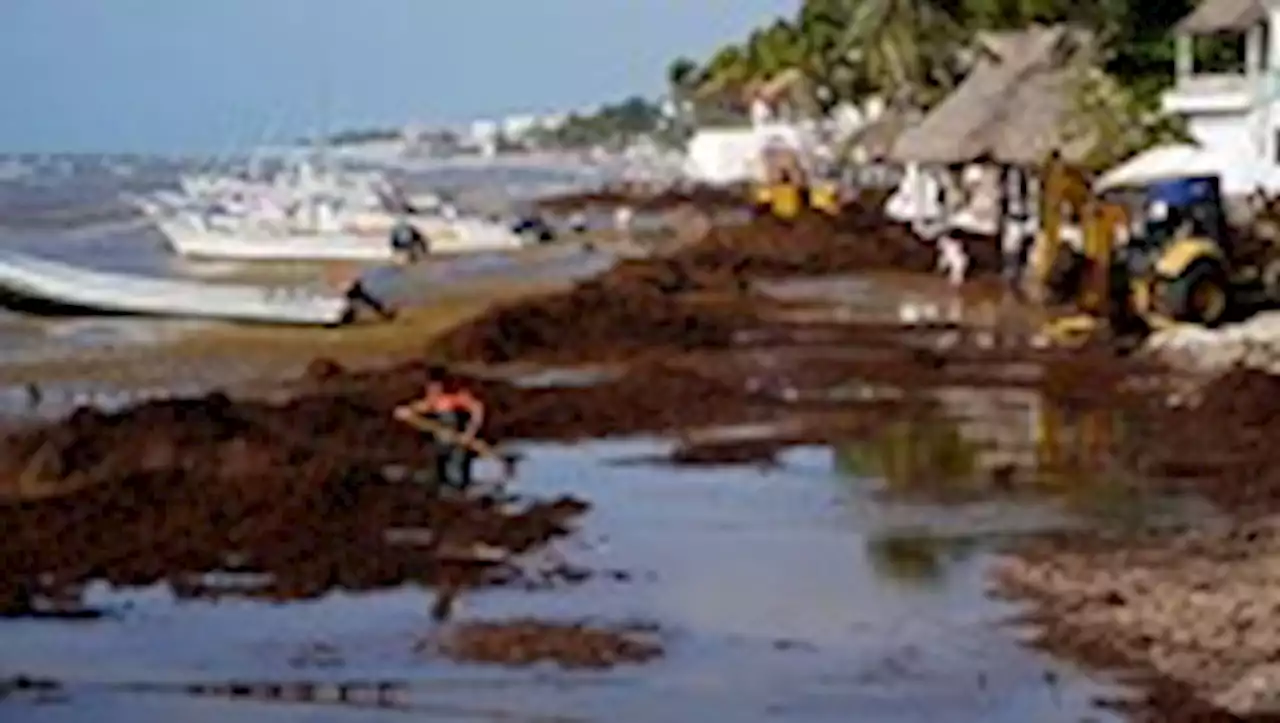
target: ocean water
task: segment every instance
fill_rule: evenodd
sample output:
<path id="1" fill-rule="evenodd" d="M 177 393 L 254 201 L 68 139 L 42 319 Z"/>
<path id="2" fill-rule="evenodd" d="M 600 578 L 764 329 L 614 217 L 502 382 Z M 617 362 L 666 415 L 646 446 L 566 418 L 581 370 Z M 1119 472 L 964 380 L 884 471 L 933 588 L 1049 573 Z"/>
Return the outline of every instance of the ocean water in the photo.
<path id="1" fill-rule="evenodd" d="M 0 248 L 103 270 L 172 277 L 233 277 L 246 266 L 214 262 L 193 263 L 174 256 L 165 245 L 164 238 L 128 201 L 129 196 L 176 189 L 181 174 L 209 169 L 214 164 L 207 159 L 182 159 L 123 156 L 0 155 Z M 597 184 L 609 177 L 610 169 L 547 159 L 512 158 L 487 161 L 414 161 L 411 166 L 346 161 L 349 165 L 381 167 L 411 192 L 431 190 L 445 193 L 488 213 L 518 213 L 522 204 L 539 195 Z M 109 317 L 52 319 L 26 316 L 0 309 L 0 359 L 73 353 L 80 349 L 108 345 L 144 343 L 167 338 L 171 331 L 185 333 L 202 324 L 188 321 Z"/>

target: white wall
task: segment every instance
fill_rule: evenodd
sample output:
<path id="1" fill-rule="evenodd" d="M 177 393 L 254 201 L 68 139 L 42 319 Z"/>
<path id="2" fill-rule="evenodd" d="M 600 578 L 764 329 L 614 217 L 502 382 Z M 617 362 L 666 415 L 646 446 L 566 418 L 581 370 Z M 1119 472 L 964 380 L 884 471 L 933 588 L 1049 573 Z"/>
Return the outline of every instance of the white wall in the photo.
<path id="1" fill-rule="evenodd" d="M 706 129 L 697 131 L 688 144 L 684 172 L 692 180 L 712 184 L 726 184 L 759 179 L 762 174 L 763 150 L 771 143 L 782 143 L 797 150 L 802 159 L 810 159 L 815 151 L 815 141 L 802 129 L 786 123 L 770 123 L 755 127 Z"/>
<path id="2" fill-rule="evenodd" d="M 1230 195 L 1237 195 L 1251 192 L 1261 180 L 1265 184 L 1274 173 L 1267 172 L 1275 166 L 1265 148 L 1258 148 L 1256 143 L 1257 133 L 1256 118 L 1243 114 L 1192 115 L 1188 120 L 1188 129 L 1195 140 L 1202 146 L 1215 154 L 1233 161 L 1222 173 L 1223 193 Z"/>

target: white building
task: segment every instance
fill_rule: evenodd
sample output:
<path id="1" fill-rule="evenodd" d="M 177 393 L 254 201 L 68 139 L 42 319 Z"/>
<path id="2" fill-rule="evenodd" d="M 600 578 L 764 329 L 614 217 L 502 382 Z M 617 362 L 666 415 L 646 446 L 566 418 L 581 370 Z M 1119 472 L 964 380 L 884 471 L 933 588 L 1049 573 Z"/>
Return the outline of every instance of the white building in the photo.
<path id="1" fill-rule="evenodd" d="M 541 126 L 540 118 L 532 114 L 519 115 L 509 116 L 502 121 L 502 130 L 503 134 L 510 138 L 520 138 Z"/>
<path id="2" fill-rule="evenodd" d="M 469 125 L 467 133 L 469 140 L 479 144 L 482 144 L 494 138 L 501 132 L 502 124 L 497 121 L 484 119 L 472 121 Z"/>
<path id="3" fill-rule="evenodd" d="M 539 127 L 544 130 L 554 130 L 563 126 L 567 121 L 569 116 L 565 113 L 552 113 L 539 117 Z"/>
<path id="4" fill-rule="evenodd" d="M 1221 158 L 1223 191 L 1232 195 L 1247 193 L 1260 186 L 1271 193 L 1280 192 L 1280 35 L 1280 4 L 1265 0 L 1206 0 L 1177 26 L 1176 83 L 1163 97 L 1164 111 L 1185 116 L 1192 136 L 1208 153 Z M 1196 45 L 1208 42 L 1211 35 L 1217 42 L 1232 38 L 1242 41 L 1243 55 L 1232 67 L 1198 68 Z"/>

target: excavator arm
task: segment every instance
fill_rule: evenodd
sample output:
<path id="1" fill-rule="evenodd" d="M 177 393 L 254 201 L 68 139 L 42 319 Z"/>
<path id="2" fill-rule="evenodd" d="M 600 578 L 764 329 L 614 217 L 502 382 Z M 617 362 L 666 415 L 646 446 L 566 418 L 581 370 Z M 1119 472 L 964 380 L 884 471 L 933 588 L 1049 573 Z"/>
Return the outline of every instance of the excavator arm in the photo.
<path id="1" fill-rule="evenodd" d="M 1086 209 L 1090 205 L 1091 195 L 1089 184 L 1083 173 L 1069 166 L 1058 158 L 1051 158 L 1042 170 L 1041 177 L 1042 190 L 1040 219 L 1041 227 L 1033 265 L 1033 282 L 1042 290 L 1054 282 L 1053 278 L 1065 250 L 1063 235 L 1064 223 L 1069 217 L 1082 227 Z"/>
<path id="2" fill-rule="evenodd" d="M 1128 227 L 1128 213 L 1122 205 L 1103 201 L 1094 194 L 1089 178 L 1080 170 L 1070 166 L 1058 158 L 1051 158 L 1041 172 L 1042 189 L 1041 230 L 1033 263 L 1033 284 L 1040 300 L 1067 302 L 1081 313 L 1056 319 L 1046 326 L 1045 333 L 1059 343 L 1075 344 L 1092 331 L 1110 314 L 1113 257 L 1120 230 Z M 1069 221 L 1078 228 L 1082 238 L 1079 250 L 1065 244 L 1064 230 Z"/>

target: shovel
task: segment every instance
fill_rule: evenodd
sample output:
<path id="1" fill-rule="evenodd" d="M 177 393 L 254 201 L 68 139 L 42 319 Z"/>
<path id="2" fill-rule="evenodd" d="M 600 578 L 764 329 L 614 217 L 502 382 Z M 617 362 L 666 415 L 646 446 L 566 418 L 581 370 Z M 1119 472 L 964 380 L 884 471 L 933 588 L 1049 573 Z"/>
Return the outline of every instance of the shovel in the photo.
<path id="1" fill-rule="evenodd" d="M 420 431 L 431 434 L 446 442 L 467 447 L 478 455 L 500 462 L 503 466 L 504 476 L 509 481 L 514 475 L 516 462 L 518 458 L 514 455 L 502 453 L 492 445 L 480 439 L 473 438 L 465 441 L 462 435 L 453 429 L 429 418 L 416 413 L 406 406 L 396 407 L 393 413 L 394 418 Z"/>

